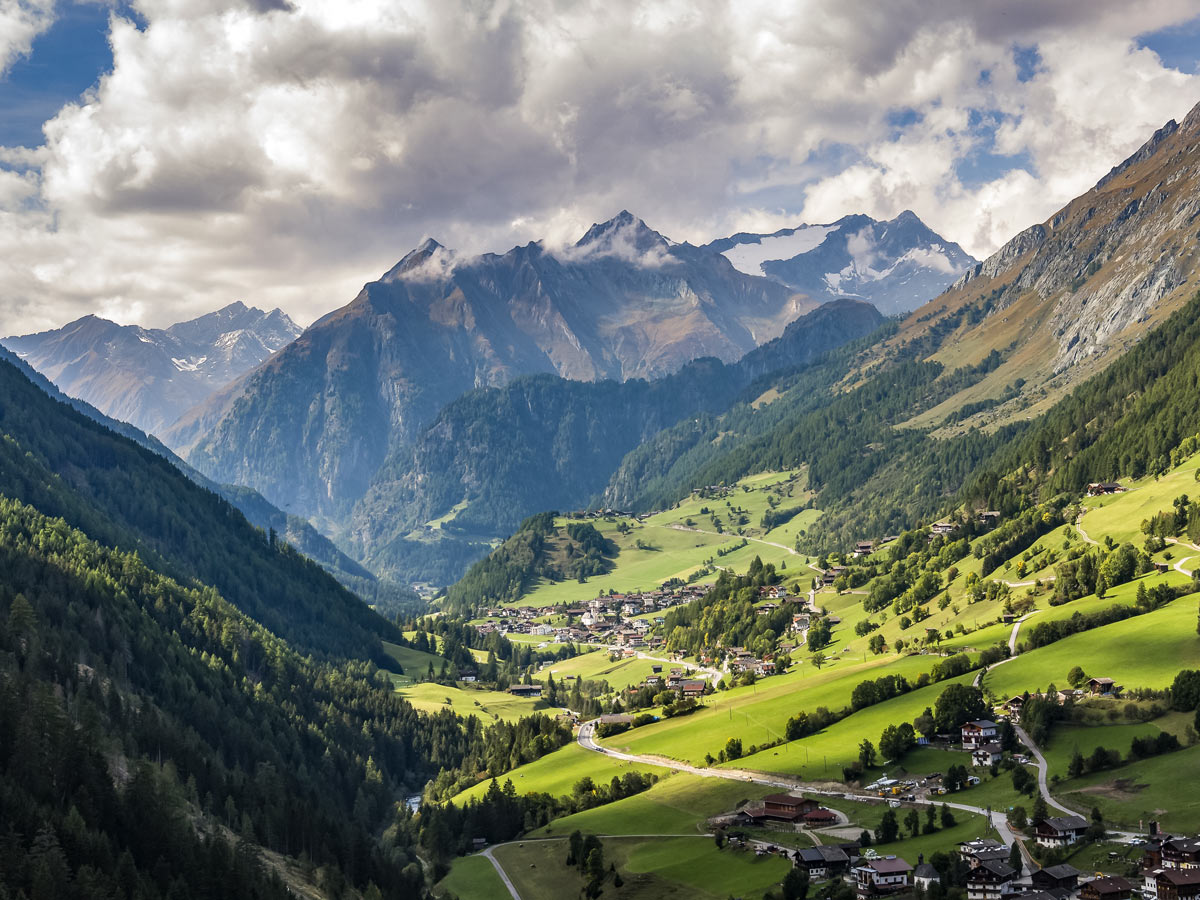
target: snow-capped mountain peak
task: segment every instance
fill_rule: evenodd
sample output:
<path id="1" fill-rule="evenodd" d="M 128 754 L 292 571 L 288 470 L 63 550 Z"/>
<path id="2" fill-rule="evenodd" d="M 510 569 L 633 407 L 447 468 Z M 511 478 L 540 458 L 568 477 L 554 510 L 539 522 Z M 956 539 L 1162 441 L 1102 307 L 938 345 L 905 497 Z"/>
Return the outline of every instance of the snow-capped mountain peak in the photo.
<path id="1" fill-rule="evenodd" d="M 820 301 L 848 296 L 868 300 L 887 315 L 911 311 L 939 294 L 976 261 L 958 246 L 933 232 L 912 211 L 906 210 L 889 221 L 879 221 L 864 215 L 849 215 L 831 224 L 803 225 L 769 234 L 742 233 L 709 244 L 707 248 L 723 254 L 737 268 L 744 273 L 768 277 Z"/>

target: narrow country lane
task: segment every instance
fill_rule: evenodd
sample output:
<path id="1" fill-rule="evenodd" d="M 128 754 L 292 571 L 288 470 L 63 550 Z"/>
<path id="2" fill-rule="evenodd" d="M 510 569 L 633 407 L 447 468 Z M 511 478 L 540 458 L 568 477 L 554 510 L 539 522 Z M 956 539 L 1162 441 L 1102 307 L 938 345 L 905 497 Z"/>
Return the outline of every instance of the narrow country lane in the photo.
<path id="1" fill-rule="evenodd" d="M 521 900 L 520 894 L 497 859 L 493 855 L 494 847 L 489 847 L 481 852 L 481 855 L 488 859 L 491 864 L 505 885 L 513 900 Z"/>

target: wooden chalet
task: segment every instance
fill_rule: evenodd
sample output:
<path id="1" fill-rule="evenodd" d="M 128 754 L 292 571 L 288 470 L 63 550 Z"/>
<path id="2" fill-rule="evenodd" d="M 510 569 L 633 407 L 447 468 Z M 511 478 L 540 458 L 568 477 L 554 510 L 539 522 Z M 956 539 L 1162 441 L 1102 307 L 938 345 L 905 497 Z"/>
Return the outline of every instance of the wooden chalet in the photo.
<path id="1" fill-rule="evenodd" d="M 1083 884 L 1080 890 L 1080 900 L 1130 900 L 1134 890 L 1133 885 L 1123 877 L 1117 876 L 1106 876 L 1097 878 Z"/>
<path id="2" fill-rule="evenodd" d="M 802 796 L 798 797 L 788 794 L 772 794 L 765 797 L 760 803 L 749 805 L 741 810 L 740 817 L 752 824 L 760 824 L 768 822 L 796 823 L 802 821 L 805 814 L 820 808 L 817 801 Z"/>
<path id="3" fill-rule="evenodd" d="M 1020 875 L 1016 870 L 1005 862 L 992 860 L 982 862 L 971 869 L 967 877 L 967 900 L 999 900 L 1007 894 L 1012 892 L 1012 883 Z"/>
<path id="4" fill-rule="evenodd" d="M 837 846 L 820 846 L 797 850 L 793 857 L 793 865 L 807 870 L 810 880 L 822 879 L 843 876 L 850 868 L 850 858 L 845 850 Z"/>
<path id="5" fill-rule="evenodd" d="M 1200 869 L 1164 869 L 1158 871 L 1155 876 L 1155 894 L 1158 900 L 1200 900 Z"/>
<path id="6" fill-rule="evenodd" d="M 1060 864 L 1043 868 L 1033 872 L 1030 877 L 1031 883 L 1036 890 L 1043 891 L 1059 890 L 1073 893 L 1077 888 L 1080 871 L 1069 864 Z"/>

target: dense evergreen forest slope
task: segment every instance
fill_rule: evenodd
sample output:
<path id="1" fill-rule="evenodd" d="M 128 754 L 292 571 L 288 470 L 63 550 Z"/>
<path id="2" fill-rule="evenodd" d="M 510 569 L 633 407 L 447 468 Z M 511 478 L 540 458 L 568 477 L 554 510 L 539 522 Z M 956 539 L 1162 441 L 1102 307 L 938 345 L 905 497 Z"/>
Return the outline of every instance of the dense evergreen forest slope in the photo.
<path id="1" fill-rule="evenodd" d="M 11 364 L 0 360 L 0 494 L 34 505 L 42 513 L 61 518 L 104 544 L 137 551 L 156 569 L 185 583 L 193 578 L 218 588 L 230 602 L 302 651 L 383 658 L 379 640 L 396 636 L 395 628 L 367 607 L 315 563 L 252 525 L 226 500 L 191 481 L 162 456 L 136 444 L 46 395 Z"/>
<path id="2" fill-rule="evenodd" d="M 280 309 L 266 312 L 237 302 L 206 315 L 162 329 L 123 326 L 90 314 L 53 331 L 3 338 L 3 344 L 57 384 L 65 393 L 91 403 L 103 412 L 149 432 L 157 432 L 174 422 L 182 413 L 259 364 L 302 332 Z"/>
<path id="3" fill-rule="evenodd" d="M 141 431 L 133 425 L 113 419 L 84 401 L 67 396 L 50 381 L 14 354 L 0 347 L 0 360 L 7 360 L 51 397 L 66 404 L 84 416 L 139 445 L 163 457 L 197 484 L 223 497 L 240 510 L 252 524 L 265 531 L 274 530 L 280 538 L 320 564 L 343 584 L 383 612 L 412 611 L 419 603 L 419 598 L 409 589 L 395 582 L 379 578 L 340 550 L 330 539 L 321 534 L 305 519 L 284 513 L 251 489 L 235 485 L 218 485 L 182 460 L 157 439 Z"/>
<path id="4" fill-rule="evenodd" d="M 625 454 L 658 431 L 678 421 L 723 412 L 745 392 L 752 401 L 762 390 L 747 388 L 762 375 L 805 367 L 835 348 L 875 332 L 884 320 L 874 307 L 862 301 L 842 300 L 825 304 L 790 324 L 782 335 L 728 366 L 713 358 L 691 362 L 677 373 L 655 381 L 578 382 L 547 375 L 521 377 L 503 387 L 475 390 L 449 404 L 411 448 L 405 448 L 381 468 L 366 496 L 355 508 L 348 542 L 374 567 L 433 582 L 454 581 L 470 560 L 481 555 L 481 543 L 509 534 L 523 518 L 543 509 L 587 507 L 600 493 Z"/>
<path id="5" fill-rule="evenodd" d="M 229 502 L 189 480 L 163 456 L 116 433 L 47 394 L 8 362 L 0 361 L 0 795 L 0 817 L 8 828 L 0 844 L 0 895 L 35 898 L 270 898 L 303 895 L 407 898 L 424 896 L 427 874 L 417 856 L 418 829 L 401 800 L 437 777 L 468 784 L 556 748 L 567 738 L 563 729 L 541 714 L 489 725 L 450 712 L 420 713 L 392 689 L 400 667 L 391 653 L 406 643 L 402 633 L 284 542 L 253 527 Z M 492 668 L 518 678 L 513 646 L 491 635 Z M 482 639 L 460 628 L 454 658 L 462 656 Z"/>

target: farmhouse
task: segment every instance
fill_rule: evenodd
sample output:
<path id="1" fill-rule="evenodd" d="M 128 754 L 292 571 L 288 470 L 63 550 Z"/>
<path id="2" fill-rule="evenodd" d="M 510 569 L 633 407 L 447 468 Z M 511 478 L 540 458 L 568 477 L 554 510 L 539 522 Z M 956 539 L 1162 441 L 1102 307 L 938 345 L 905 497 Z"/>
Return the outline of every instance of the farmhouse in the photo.
<path id="1" fill-rule="evenodd" d="M 1077 842 L 1087 829 L 1089 823 L 1081 816 L 1069 816 L 1067 817 L 1050 817 L 1042 819 L 1035 823 L 1035 831 L 1036 841 L 1039 845 L 1051 847 L 1063 847 Z"/>
<path id="2" fill-rule="evenodd" d="M 1089 483 L 1087 486 L 1087 496 L 1100 496 L 1122 492 L 1126 489 L 1120 484 L 1115 482 L 1100 482 L 1096 483 Z"/>
<path id="3" fill-rule="evenodd" d="M 1011 892 L 1012 882 L 1020 874 L 1005 862 L 997 861 L 985 861 L 971 869 L 967 879 L 967 900 L 997 900 Z"/>
<path id="4" fill-rule="evenodd" d="M 798 797 L 788 794 L 773 794 L 764 797 L 760 804 L 747 805 L 741 812 L 741 816 L 753 824 L 760 824 L 766 821 L 794 823 L 802 819 L 806 814 L 819 808 L 819 804 L 814 800 L 803 797 Z"/>
<path id="5" fill-rule="evenodd" d="M 1118 876 L 1108 876 L 1095 879 L 1084 884 L 1080 891 L 1080 900 L 1130 900 L 1134 888 L 1125 878 Z"/>
<path id="6" fill-rule="evenodd" d="M 1087 684 L 1089 693 L 1096 695 L 1113 694 L 1119 692 L 1120 688 L 1115 684 L 1114 679 L 1105 677 L 1096 677 L 1088 679 Z"/>
<path id="7" fill-rule="evenodd" d="M 703 696 L 705 685 L 705 681 L 689 680 L 681 683 L 680 690 L 684 698 L 698 699 Z"/>
<path id="8" fill-rule="evenodd" d="M 977 720 L 963 724 L 961 731 L 962 746 L 966 750 L 973 750 L 995 741 L 998 735 L 998 727 L 996 723 L 989 720 Z"/>
<path id="9" fill-rule="evenodd" d="M 542 686 L 537 684 L 528 685 L 520 684 L 514 684 L 507 689 L 509 693 L 519 697 L 536 698 L 540 698 L 542 693 Z"/>
<path id="10" fill-rule="evenodd" d="M 863 897 L 884 895 L 904 891 L 909 887 L 912 868 L 903 858 L 891 856 L 874 859 L 864 860 L 853 870 L 858 894 Z"/>
<path id="11" fill-rule="evenodd" d="M 796 851 L 793 861 L 795 866 L 807 869 L 810 879 L 820 879 L 839 876 L 845 873 L 849 868 L 850 859 L 846 851 L 836 846 L 819 846 L 821 847 L 806 848 Z"/>
<path id="12" fill-rule="evenodd" d="M 1179 837 L 1163 841 L 1160 853 L 1161 864 L 1163 868 L 1200 868 L 1200 839 L 1185 838 Z"/>
<path id="13" fill-rule="evenodd" d="M 1073 893 L 1077 887 L 1078 878 L 1081 873 L 1074 867 L 1068 864 L 1060 864 L 1041 869 L 1033 872 L 1030 877 L 1033 886 L 1036 890 L 1043 891 L 1061 890 Z"/>
<path id="14" fill-rule="evenodd" d="M 804 822 L 807 827 L 823 827 L 837 824 L 838 820 L 837 815 L 830 810 L 822 807 L 808 812 L 804 814 Z"/>

